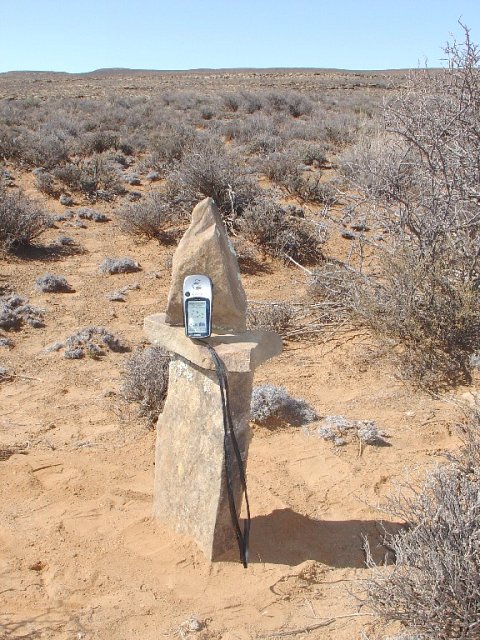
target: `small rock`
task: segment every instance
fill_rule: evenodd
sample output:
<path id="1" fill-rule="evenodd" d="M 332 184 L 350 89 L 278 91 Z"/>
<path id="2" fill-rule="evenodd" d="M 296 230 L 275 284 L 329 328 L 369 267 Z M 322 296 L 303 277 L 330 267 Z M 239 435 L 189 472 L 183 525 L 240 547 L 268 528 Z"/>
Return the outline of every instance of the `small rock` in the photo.
<path id="1" fill-rule="evenodd" d="M 355 222 L 351 225 L 351 229 L 358 232 L 366 232 L 370 231 L 370 227 L 364 222 Z"/>
<path id="2" fill-rule="evenodd" d="M 128 194 L 128 199 L 133 202 L 140 200 L 142 198 L 142 194 L 141 193 L 136 191 L 133 191 Z"/>
<path id="3" fill-rule="evenodd" d="M 45 353 L 56 352 L 60 350 L 64 347 L 64 343 L 59 341 L 57 341 L 47 346 L 43 350 Z"/>
<path id="4" fill-rule="evenodd" d="M 96 222 L 106 222 L 110 219 L 104 214 L 95 210 L 87 208 L 81 208 L 76 211 L 78 218 L 90 220 Z"/>
<path id="5" fill-rule="evenodd" d="M 111 301 L 123 302 L 127 301 L 125 296 L 122 292 L 118 291 L 114 291 L 106 294 L 106 298 Z"/>
<path id="6" fill-rule="evenodd" d="M 356 235 L 353 233 L 349 231 L 346 230 L 341 233 L 341 237 L 345 239 L 352 240 L 356 239 Z"/>
<path id="7" fill-rule="evenodd" d="M 160 179 L 160 174 L 156 171 L 151 171 L 146 175 L 146 179 L 150 181 L 151 182 L 156 181 Z"/>
<path id="8" fill-rule="evenodd" d="M 13 341 L 6 337 L 2 336 L 0 336 L 0 347 L 12 347 L 13 345 Z"/>
<path id="9" fill-rule="evenodd" d="M 132 186 L 136 186 L 141 185 L 141 182 L 139 177 L 135 174 L 130 174 L 132 175 L 125 175 L 124 179 L 126 183 Z"/>
<path id="10" fill-rule="evenodd" d="M 62 193 L 59 198 L 60 205 L 61 204 L 65 206 L 71 206 L 73 203 L 73 199 L 70 195 L 63 193 Z"/>

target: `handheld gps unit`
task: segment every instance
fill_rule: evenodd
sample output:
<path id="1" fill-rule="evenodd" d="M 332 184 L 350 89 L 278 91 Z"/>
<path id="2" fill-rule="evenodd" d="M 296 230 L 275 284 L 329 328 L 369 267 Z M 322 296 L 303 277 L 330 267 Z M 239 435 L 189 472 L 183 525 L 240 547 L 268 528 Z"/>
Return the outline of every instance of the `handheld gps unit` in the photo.
<path id="1" fill-rule="evenodd" d="M 205 338 L 211 335 L 212 294 L 212 283 L 209 277 L 205 275 L 191 275 L 184 278 L 183 289 L 183 302 L 185 329 L 186 336 L 192 338 Z"/>

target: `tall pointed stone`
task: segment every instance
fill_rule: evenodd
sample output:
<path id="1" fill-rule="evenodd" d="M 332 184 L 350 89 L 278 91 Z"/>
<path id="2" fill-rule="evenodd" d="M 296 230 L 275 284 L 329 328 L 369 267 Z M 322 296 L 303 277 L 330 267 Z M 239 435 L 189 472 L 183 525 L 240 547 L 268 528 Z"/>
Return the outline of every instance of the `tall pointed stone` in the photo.
<path id="1" fill-rule="evenodd" d="M 172 268 L 172 282 L 167 303 L 165 322 L 170 325 L 179 326 L 183 325 L 182 291 L 184 278 L 190 274 L 203 274 L 209 276 L 213 283 L 214 311 L 212 322 L 212 330 L 243 332 L 246 328 L 246 296 L 241 282 L 237 259 L 233 248 L 227 236 L 221 215 L 212 198 L 206 198 L 194 207 L 190 226 L 182 238 L 173 257 Z"/>

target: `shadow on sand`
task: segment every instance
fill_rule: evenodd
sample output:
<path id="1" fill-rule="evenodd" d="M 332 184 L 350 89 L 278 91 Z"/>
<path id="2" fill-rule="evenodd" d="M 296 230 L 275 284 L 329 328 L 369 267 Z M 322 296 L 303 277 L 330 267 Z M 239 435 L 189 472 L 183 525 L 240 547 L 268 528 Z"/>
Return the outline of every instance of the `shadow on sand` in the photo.
<path id="1" fill-rule="evenodd" d="M 314 560 L 335 568 L 365 568 L 365 553 L 363 547 L 363 538 L 368 538 L 373 559 L 381 563 L 390 552 L 382 543 L 384 532 L 383 526 L 390 533 L 396 532 L 403 526 L 399 523 L 384 523 L 374 520 L 345 520 L 339 521 L 313 520 L 290 509 L 279 509 L 269 514 L 252 518 L 250 536 L 250 563 L 261 563 L 283 564 L 293 566 L 309 560 Z M 237 560 L 236 548 L 224 556 L 223 560 L 230 561 Z"/>

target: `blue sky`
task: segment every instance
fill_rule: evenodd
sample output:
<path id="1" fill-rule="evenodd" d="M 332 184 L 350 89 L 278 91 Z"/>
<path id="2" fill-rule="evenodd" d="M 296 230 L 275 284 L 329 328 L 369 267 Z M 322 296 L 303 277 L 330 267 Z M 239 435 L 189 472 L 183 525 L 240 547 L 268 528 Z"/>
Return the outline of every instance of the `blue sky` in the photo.
<path id="1" fill-rule="evenodd" d="M 461 39 L 460 18 L 470 28 L 473 41 L 480 42 L 480 0 L 445 1 L 441 0 L 363 0 L 197 0 L 0 0 L 0 72 L 12 70 L 37 70 L 82 72 L 107 67 L 120 67 L 154 69 L 178 69 L 236 67 L 326 67 L 356 69 L 377 69 L 415 67 L 427 58 L 429 66 L 439 66 L 444 44 L 454 35 Z"/>

